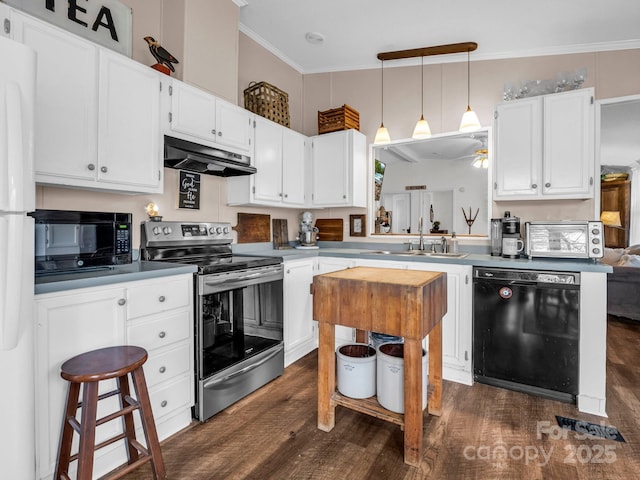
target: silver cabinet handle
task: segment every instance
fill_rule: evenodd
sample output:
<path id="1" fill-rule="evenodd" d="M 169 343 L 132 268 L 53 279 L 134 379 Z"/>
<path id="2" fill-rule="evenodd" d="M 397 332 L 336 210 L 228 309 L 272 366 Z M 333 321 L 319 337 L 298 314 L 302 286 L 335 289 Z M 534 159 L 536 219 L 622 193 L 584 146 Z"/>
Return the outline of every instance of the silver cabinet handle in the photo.
<path id="1" fill-rule="evenodd" d="M 166 368 L 167 367 L 163 366 L 159 368 L 159 373 L 161 373 L 161 374 L 166 372 Z"/>
<path id="2" fill-rule="evenodd" d="M 165 301 L 165 296 L 160 296 L 158 300 L 160 301 L 158 302 L 162 302 L 161 303 Z"/>
<path id="3" fill-rule="evenodd" d="M 220 131 L 218 131 L 218 136 L 222 136 L 222 132 Z"/>
<path id="4" fill-rule="evenodd" d="M 551 184 L 547 182 L 546 184 L 545 182 L 545 187 L 548 188 L 552 185 Z"/>
<path id="5" fill-rule="evenodd" d="M 537 184 L 533 184 L 530 186 L 534 189 L 536 189 L 537 188 Z"/>
<path id="6" fill-rule="evenodd" d="M 87 169 L 91 171 L 95 170 L 95 165 L 91 163 L 89 165 L 88 163 Z"/>
<path id="7" fill-rule="evenodd" d="M 100 169 L 101 172 L 103 173 L 107 173 L 108 169 L 106 166 L 102 166 Z"/>
<path id="8" fill-rule="evenodd" d="M 117 303 L 118 303 L 118 305 L 122 306 L 126 304 L 126 299 L 122 298 L 120 299 L 119 299 Z"/>
<path id="9" fill-rule="evenodd" d="M 167 406 L 168 402 L 165 400 L 164 399 L 161 403 L 161 407 L 163 408 Z"/>
<path id="10" fill-rule="evenodd" d="M 165 338 L 166 334 L 166 332 L 165 331 L 161 331 L 158 336 L 160 337 L 158 338 Z"/>
<path id="11" fill-rule="evenodd" d="M 214 129 L 212 129 L 211 132 L 213 135 L 216 135 L 216 130 Z"/>
<path id="12" fill-rule="evenodd" d="M 288 198 L 288 194 L 285 194 L 284 197 L 287 198 Z"/>

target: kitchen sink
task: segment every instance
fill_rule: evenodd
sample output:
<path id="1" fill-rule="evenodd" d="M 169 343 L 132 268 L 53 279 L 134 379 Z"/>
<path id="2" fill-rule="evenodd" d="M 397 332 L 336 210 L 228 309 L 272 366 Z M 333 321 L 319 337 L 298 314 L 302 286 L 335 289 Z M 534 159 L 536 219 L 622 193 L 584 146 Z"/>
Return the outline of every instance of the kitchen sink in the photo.
<path id="1" fill-rule="evenodd" d="M 383 250 L 368 252 L 366 252 L 370 254 L 381 255 L 389 255 L 412 256 L 427 256 L 431 257 L 452 258 L 464 258 L 470 254 L 466 253 L 451 253 L 433 252 L 416 250 L 394 251 Z"/>

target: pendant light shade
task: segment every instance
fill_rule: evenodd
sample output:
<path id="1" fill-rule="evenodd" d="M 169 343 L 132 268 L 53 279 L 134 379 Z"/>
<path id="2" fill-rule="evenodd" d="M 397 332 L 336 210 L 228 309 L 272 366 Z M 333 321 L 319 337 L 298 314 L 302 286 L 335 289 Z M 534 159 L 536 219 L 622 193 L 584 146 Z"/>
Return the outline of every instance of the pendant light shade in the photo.
<path id="1" fill-rule="evenodd" d="M 391 141 L 390 135 L 388 129 L 384 125 L 383 121 L 384 103 L 384 60 L 381 63 L 381 124 L 376 133 L 374 144 L 385 144 Z"/>
<path id="2" fill-rule="evenodd" d="M 475 112 L 471 109 L 470 104 L 470 52 L 471 51 L 467 50 L 468 57 L 467 62 L 467 82 L 468 92 L 467 101 L 468 99 L 467 109 L 462 118 L 459 129 L 460 132 L 469 132 L 477 130 L 481 128 L 480 122 Z"/>
<path id="3" fill-rule="evenodd" d="M 427 138 L 431 136 L 431 132 L 430 127 L 428 123 L 424 118 L 423 110 L 424 102 L 424 68 L 423 61 L 424 57 L 421 57 L 421 116 L 416 125 L 413 133 L 412 138 L 417 139 L 422 139 Z"/>

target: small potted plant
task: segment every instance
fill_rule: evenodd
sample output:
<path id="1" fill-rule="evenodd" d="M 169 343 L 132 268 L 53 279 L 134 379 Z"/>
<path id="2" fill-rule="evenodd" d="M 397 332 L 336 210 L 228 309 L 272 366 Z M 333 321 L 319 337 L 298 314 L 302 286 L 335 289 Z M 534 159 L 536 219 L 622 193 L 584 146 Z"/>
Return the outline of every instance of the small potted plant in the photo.
<path id="1" fill-rule="evenodd" d="M 438 233 L 440 230 L 440 221 L 437 221 L 437 220 L 433 222 L 432 226 L 431 233 Z"/>

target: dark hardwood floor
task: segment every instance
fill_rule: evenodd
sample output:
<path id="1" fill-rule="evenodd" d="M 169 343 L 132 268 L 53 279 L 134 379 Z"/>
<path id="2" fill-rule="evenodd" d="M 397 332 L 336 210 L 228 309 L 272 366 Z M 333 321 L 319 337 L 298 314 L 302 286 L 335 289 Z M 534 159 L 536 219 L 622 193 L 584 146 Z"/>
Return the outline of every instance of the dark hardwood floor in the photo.
<path id="1" fill-rule="evenodd" d="M 316 386 L 317 356 L 314 352 L 287 368 L 283 376 L 203 424 L 198 424 L 163 442 L 162 446 L 168 477 L 173 480 L 282 479 L 350 480 L 371 479 L 399 480 L 436 479 L 630 479 L 640 477 L 640 323 L 627 322 L 610 317 L 608 326 L 607 405 L 608 418 L 582 414 L 574 406 L 480 384 L 471 387 L 444 381 L 442 417 L 425 416 L 423 458 L 420 468 L 409 467 L 403 463 L 403 437 L 399 427 L 340 407 L 336 408 L 336 427 L 329 434 L 316 429 Z M 575 433 L 558 429 L 555 415 L 615 426 L 625 438 L 626 443 L 592 437 L 583 439 Z M 147 465 L 124 477 L 128 480 L 151 479 L 151 470 Z"/>

